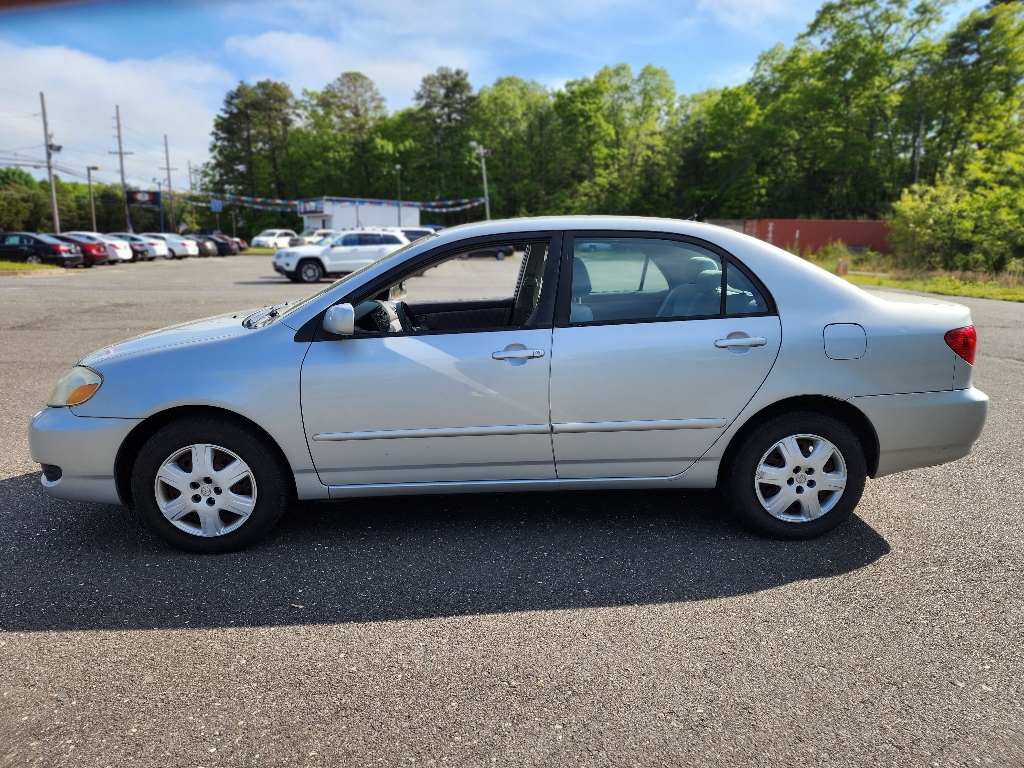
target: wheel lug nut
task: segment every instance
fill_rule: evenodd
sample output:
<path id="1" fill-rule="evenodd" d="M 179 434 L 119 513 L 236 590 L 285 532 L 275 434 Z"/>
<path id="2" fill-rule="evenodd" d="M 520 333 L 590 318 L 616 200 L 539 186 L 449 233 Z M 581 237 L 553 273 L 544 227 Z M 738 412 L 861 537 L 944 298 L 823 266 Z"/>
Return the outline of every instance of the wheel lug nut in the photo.
<path id="1" fill-rule="evenodd" d="M 796 491 L 797 494 L 802 494 L 803 492 L 803 487 L 801 486 L 797 486 Z"/>
<path id="2" fill-rule="evenodd" d="M 204 483 L 207 484 L 208 484 L 212 483 L 212 479 L 208 477 L 205 477 L 204 479 Z"/>
<path id="3" fill-rule="evenodd" d="M 797 466 L 793 469 L 794 474 L 796 474 L 800 473 L 801 469 L 801 467 Z"/>
<path id="4" fill-rule="evenodd" d="M 808 488 L 814 488 L 815 486 L 815 481 L 811 480 L 809 480 L 807 484 Z"/>
<path id="5" fill-rule="evenodd" d="M 207 498 L 206 502 L 208 506 L 214 506 L 215 502 L 213 498 Z"/>
<path id="6" fill-rule="evenodd" d="M 200 495 L 196 494 L 192 496 L 192 500 L 194 503 L 198 503 L 202 500 L 201 499 Z"/>
<path id="7" fill-rule="evenodd" d="M 219 495 L 222 493 L 222 489 L 219 487 L 215 487 L 214 490 L 215 494 Z"/>
<path id="8" fill-rule="evenodd" d="M 190 488 L 194 490 L 199 489 L 200 485 L 198 482 L 191 482 L 190 484 Z"/>

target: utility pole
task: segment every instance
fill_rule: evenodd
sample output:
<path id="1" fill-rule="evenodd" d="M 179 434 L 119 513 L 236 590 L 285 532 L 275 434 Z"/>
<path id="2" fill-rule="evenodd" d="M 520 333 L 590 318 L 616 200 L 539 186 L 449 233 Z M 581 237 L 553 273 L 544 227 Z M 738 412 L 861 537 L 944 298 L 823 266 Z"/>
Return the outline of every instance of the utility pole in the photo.
<path id="1" fill-rule="evenodd" d="M 95 208 L 91 178 L 91 172 L 95 170 L 100 170 L 100 166 L 87 166 L 87 181 L 92 223 L 92 231 L 97 232 L 97 225 Z"/>
<path id="2" fill-rule="evenodd" d="M 401 227 L 402 202 L 401 183 L 401 164 L 396 164 L 395 167 L 397 178 L 397 191 L 398 213 L 398 226 Z"/>
<path id="3" fill-rule="evenodd" d="M 174 203 L 173 192 L 171 182 L 171 171 L 177 169 L 170 166 L 168 142 L 166 133 L 164 136 L 166 167 L 161 169 L 167 171 L 168 198 L 169 202 L 169 216 L 172 232 L 177 232 L 174 208 Z"/>
<path id="4" fill-rule="evenodd" d="M 486 156 L 490 154 L 490 151 L 475 141 L 471 141 L 470 144 L 474 149 L 474 153 L 480 158 L 481 164 L 485 206 L 486 219 L 490 220 L 491 216 L 490 213 L 488 187 L 486 169 Z"/>
<path id="5" fill-rule="evenodd" d="M 52 137 L 49 131 L 47 117 L 44 92 L 40 92 L 46 152 L 46 159 L 48 175 L 51 207 L 52 209 L 53 229 L 55 234 L 60 234 L 61 230 L 60 225 L 53 174 L 52 153 L 61 151 L 61 147 L 57 145 L 53 144 Z"/>
<path id="6" fill-rule="evenodd" d="M 191 163 L 188 159 L 188 168 L 189 190 L 192 194 L 194 191 L 192 176 L 192 172 Z"/>
<path id="7" fill-rule="evenodd" d="M 123 152 L 121 125 L 119 109 L 119 105 L 115 105 L 118 147 L 116 152 L 109 152 L 109 154 L 116 154 L 119 156 L 121 180 L 127 231 L 129 233 L 133 232 L 130 216 L 127 193 L 127 187 L 125 179 L 124 162 L 124 154 L 133 154 L 133 152 Z"/>

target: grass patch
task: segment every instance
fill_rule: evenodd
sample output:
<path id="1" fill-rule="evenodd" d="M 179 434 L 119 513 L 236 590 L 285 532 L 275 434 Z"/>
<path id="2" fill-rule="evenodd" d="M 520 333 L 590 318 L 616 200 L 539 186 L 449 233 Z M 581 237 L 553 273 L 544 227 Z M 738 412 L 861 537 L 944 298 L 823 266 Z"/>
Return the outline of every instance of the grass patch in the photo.
<path id="1" fill-rule="evenodd" d="M 278 249 L 269 248 L 253 247 L 249 247 L 244 253 L 244 255 L 273 255 Z"/>
<path id="2" fill-rule="evenodd" d="M 883 276 L 873 275 L 844 275 L 843 277 L 852 283 L 859 285 L 890 287 L 942 295 L 1024 302 L 1024 281 L 1013 275 L 999 275 L 978 279 L 953 273 L 937 273 L 935 274 L 909 275 L 892 274 Z"/>
<path id="3" fill-rule="evenodd" d="M 45 264 L 31 264 L 24 262 L 13 262 L 0 260 L 0 270 L 5 271 L 20 271 L 29 270 L 52 269 L 56 268 L 55 265 Z"/>

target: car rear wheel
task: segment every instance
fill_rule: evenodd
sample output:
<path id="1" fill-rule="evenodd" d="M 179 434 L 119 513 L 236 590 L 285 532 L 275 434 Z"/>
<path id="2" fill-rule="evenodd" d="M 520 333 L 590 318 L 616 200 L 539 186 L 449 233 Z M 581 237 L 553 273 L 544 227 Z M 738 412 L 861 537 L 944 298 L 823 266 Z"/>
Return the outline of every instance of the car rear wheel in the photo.
<path id="1" fill-rule="evenodd" d="M 740 519 L 759 532 L 781 539 L 803 539 L 818 536 L 840 525 L 850 516 L 860 500 L 867 476 L 865 455 L 859 440 L 847 426 L 833 417 L 813 412 L 798 412 L 780 415 L 762 424 L 745 438 L 724 469 L 722 491 L 730 507 Z"/>
<path id="2" fill-rule="evenodd" d="M 216 553 L 233 551 L 249 546 L 265 536 L 277 522 L 289 504 L 291 486 L 285 470 L 275 458 L 276 451 L 256 430 L 226 421 L 198 417 L 179 420 L 158 431 L 141 450 L 132 473 L 132 492 L 136 507 L 149 526 L 172 545 L 196 553 Z"/>
<path id="3" fill-rule="evenodd" d="M 26 259 L 26 263 L 36 265 L 40 265 L 44 263 L 42 257 L 35 254 L 30 254 Z"/>
<path id="4" fill-rule="evenodd" d="M 323 276 L 323 270 L 319 262 L 311 260 L 300 262 L 297 268 L 296 272 L 299 282 L 308 283 L 315 283 L 320 281 Z"/>

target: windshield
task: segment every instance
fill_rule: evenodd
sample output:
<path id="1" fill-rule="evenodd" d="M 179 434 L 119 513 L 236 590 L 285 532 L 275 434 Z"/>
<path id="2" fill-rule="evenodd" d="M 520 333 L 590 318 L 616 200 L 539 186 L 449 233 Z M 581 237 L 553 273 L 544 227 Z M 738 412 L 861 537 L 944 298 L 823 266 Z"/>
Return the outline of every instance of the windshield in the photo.
<path id="1" fill-rule="evenodd" d="M 279 309 L 274 317 L 282 317 L 286 315 L 331 291 L 337 287 L 384 261 L 395 260 L 401 260 L 401 255 L 414 244 L 410 243 L 370 264 L 364 266 L 355 271 L 345 275 L 322 290 L 315 293 L 304 299 L 297 301 Z"/>
<path id="2" fill-rule="evenodd" d="M 266 230 L 259 233 L 258 237 L 272 237 L 277 235 L 277 230 Z"/>
<path id="3" fill-rule="evenodd" d="M 323 237 L 313 243 L 315 245 L 327 245 L 332 244 L 333 236 L 326 236 L 328 237 Z"/>

